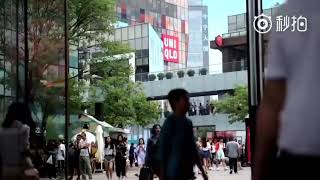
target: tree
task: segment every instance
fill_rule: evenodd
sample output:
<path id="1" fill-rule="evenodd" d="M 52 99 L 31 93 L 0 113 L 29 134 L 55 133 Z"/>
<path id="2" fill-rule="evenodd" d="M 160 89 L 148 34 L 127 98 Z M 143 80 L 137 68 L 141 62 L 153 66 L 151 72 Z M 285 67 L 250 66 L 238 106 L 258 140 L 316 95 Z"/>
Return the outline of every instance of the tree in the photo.
<path id="1" fill-rule="evenodd" d="M 225 113 L 229 115 L 230 121 L 229 121 L 231 124 L 235 122 L 244 122 L 246 115 L 247 117 L 248 111 L 248 88 L 246 87 L 239 86 L 235 88 L 233 95 L 226 94 L 223 100 L 214 102 L 214 104 L 217 110 L 217 112 L 221 113 Z"/>
<path id="2" fill-rule="evenodd" d="M 14 43 L 10 43 L 10 39 L 1 39 L 0 48 L 8 56 L 6 65 L 1 63 L 1 69 L 5 70 L 7 77 L 0 82 L 6 84 L 5 88 L 12 89 L 16 86 L 17 73 L 14 70 L 8 71 L 6 66 L 11 65 L 12 69 L 16 66 L 24 67 L 23 61 L 17 61 L 16 57 L 23 59 L 25 58 L 25 51 L 29 53 L 28 76 L 28 80 L 29 88 L 27 92 L 23 91 L 23 88 L 17 88 L 22 91 L 18 94 L 24 95 L 25 92 L 33 111 L 41 123 L 42 130 L 45 129 L 48 117 L 63 113 L 64 101 L 63 97 L 64 93 L 63 85 L 66 78 L 61 70 L 64 69 L 64 40 L 64 0 L 58 0 L 52 1 L 50 0 L 28 0 L 28 38 L 24 38 L 23 26 L 19 26 L 20 51 L 18 56 L 15 53 L 16 47 Z M 81 44 L 85 48 L 86 42 L 102 43 L 104 40 L 101 35 L 105 33 L 112 33 L 115 20 L 115 15 L 114 10 L 115 4 L 115 0 L 69 0 L 69 20 L 68 24 L 69 34 L 69 44 Z M 8 18 L 7 26 L 11 27 L 15 27 L 15 18 Z M 22 46 L 26 40 L 29 46 L 27 50 Z M 1 11 L 3 13 L 7 5 L 3 5 Z M 19 16 L 22 17 L 23 12 L 19 10 Z M 76 101 L 76 97 L 72 97 L 71 102 Z M 72 107 L 74 111 L 80 107 Z M 12 4 L 12 9 L 16 6 Z M 24 86 L 19 84 L 18 86 Z"/>
<path id="3" fill-rule="evenodd" d="M 159 116 L 158 103 L 147 101 L 147 98 L 143 92 L 143 89 L 140 83 L 133 82 L 129 77 L 133 75 L 133 70 L 128 61 L 131 55 L 124 54 L 131 51 L 126 45 L 116 44 L 112 42 L 106 42 L 101 45 L 102 52 L 96 54 L 95 58 L 94 58 L 89 61 L 90 71 L 90 76 L 97 75 L 101 77 L 100 80 L 91 80 L 91 83 L 88 91 L 91 91 L 90 95 L 91 96 L 85 99 L 77 98 L 84 90 L 80 90 L 72 91 L 76 94 L 71 93 L 75 98 L 74 104 L 83 104 L 85 101 L 90 113 L 94 113 L 94 103 L 99 102 L 104 103 L 102 119 L 116 127 L 124 127 L 130 125 L 138 125 L 145 126 L 158 120 Z M 70 89 L 80 89 L 77 85 Z M 115 55 L 121 52 L 124 55 Z"/>

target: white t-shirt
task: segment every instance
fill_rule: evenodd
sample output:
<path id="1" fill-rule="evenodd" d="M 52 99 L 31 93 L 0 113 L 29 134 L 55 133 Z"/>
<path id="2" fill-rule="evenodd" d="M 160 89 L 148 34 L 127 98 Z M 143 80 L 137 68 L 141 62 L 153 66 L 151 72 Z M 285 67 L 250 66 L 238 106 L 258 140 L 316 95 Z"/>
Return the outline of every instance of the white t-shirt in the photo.
<path id="1" fill-rule="evenodd" d="M 210 148 L 211 153 L 215 153 L 216 152 L 215 145 L 216 144 L 212 144 L 211 149 Z"/>
<path id="2" fill-rule="evenodd" d="M 85 141 L 83 140 L 80 141 L 79 145 L 81 150 L 80 151 L 80 156 L 89 156 L 89 151 L 90 147 L 86 148 L 82 148 L 87 144 L 90 144 L 88 140 L 86 139 Z"/>
<path id="3" fill-rule="evenodd" d="M 273 28 L 273 32 L 271 36 L 268 58 L 268 63 L 266 77 L 267 80 L 286 80 L 286 96 L 283 109 L 280 116 L 280 128 L 278 144 L 280 149 L 295 154 L 301 155 L 320 156 L 320 140 L 319 136 L 320 122 L 320 97 L 319 92 L 320 86 L 319 82 L 320 72 L 320 52 L 319 48 L 320 44 L 320 21 L 316 18 L 320 16 L 319 8 L 320 4 L 320 0 L 310 0 L 306 1 L 296 0 L 289 0 L 286 6 L 286 12 L 283 16 L 293 17 L 294 16 L 298 17 L 303 16 L 308 19 L 307 26 L 308 28 L 306 32 L 298 32 L 296 27 L 296 31 L 292 32 L 290 27 L 286 32 L 276 32 L 277 28 Z M 299 26 L 301 30 L 304 26 Z"/>
<path id="4" fill-rule="evenodd" d="M 65 145 L 64 144 L 60 144 L 58 148 L 57 156 L 57 160 L 65 160 L 64 156 L 65 158 L 65 150 L 66 152 Z"/>

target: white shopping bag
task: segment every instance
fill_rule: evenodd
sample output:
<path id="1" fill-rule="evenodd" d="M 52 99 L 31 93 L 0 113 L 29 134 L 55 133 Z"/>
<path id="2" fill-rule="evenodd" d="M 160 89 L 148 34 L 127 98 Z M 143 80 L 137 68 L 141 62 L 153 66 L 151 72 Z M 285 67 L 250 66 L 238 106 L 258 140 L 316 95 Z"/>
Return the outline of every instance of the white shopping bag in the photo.
<path id="1" fill-rule="evenodd" d="M 51 164 L 52 166 L 53 162 L 52 156 L 51 154 L 46 163 L 49 164 Z"/>

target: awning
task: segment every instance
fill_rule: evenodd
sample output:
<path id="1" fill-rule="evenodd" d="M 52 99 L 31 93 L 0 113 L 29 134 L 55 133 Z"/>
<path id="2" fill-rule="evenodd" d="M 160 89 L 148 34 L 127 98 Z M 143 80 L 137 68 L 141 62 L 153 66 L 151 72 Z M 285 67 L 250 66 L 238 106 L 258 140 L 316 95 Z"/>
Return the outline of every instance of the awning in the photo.
<path id="1" fill-rule="evenodd" d="M 85 121 L 89 121 L 87 120 L 92 121 L 93 121 L 98 124 L 102 126 L 104 128 L 114 128 L 113 126 L 108 123 L 104 121 L 100 121 L 98 120 L 92 116 L 88 114 L 82 114 L 80 120 Z"/>

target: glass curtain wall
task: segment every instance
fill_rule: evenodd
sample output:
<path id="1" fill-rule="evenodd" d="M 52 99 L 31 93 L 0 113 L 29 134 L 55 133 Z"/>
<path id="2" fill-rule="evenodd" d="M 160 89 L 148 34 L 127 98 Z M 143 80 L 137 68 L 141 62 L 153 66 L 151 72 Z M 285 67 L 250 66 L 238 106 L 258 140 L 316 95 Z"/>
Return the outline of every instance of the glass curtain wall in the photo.
<path id="1" fill-rule="evenodd" d="M 65 9 L 65 0 L 57 0 L 53 1 L 49 0 L 0 0 L 0 109 L 0 123 L 3 121 L 8 107 L 12 102 L 24 102 L 28 104 L 32 114 L 32 117 L 36 124 L 35 130 L 34 128 L 30 134 L 35 134 L 30 143 L 30 149 L 36 152 L 42 152 L 41 159 L 34 160 L 34 164 L 39 171 L 41 176 L 46 176 L 47 171 L 41 168 L 46 164 L 47 149 L 47 144 L 52 143 L 53 147 L 57 147 L 59 140 L 64 140 L 65 136 L 66 108 L 65 98 L 66 94 L 65 82 L 66 80 L 66 56 Z M 64 177 L 65 170 L 61 168 L 58 172 L 58 176 Z"/>
<path id="2" fill-rule="evenodd" d="M 8 107 L 11 103 L 19 100 L 23 100 L 25 92 L 25 76 L 24 69 L 25 65 L 24 60 L 24 52 L 23 33 L 24 25 L 23 2 L 16 0 L 2 0 L 0 3 L 0 123 L 2 122 L 5 116 Z"/>

